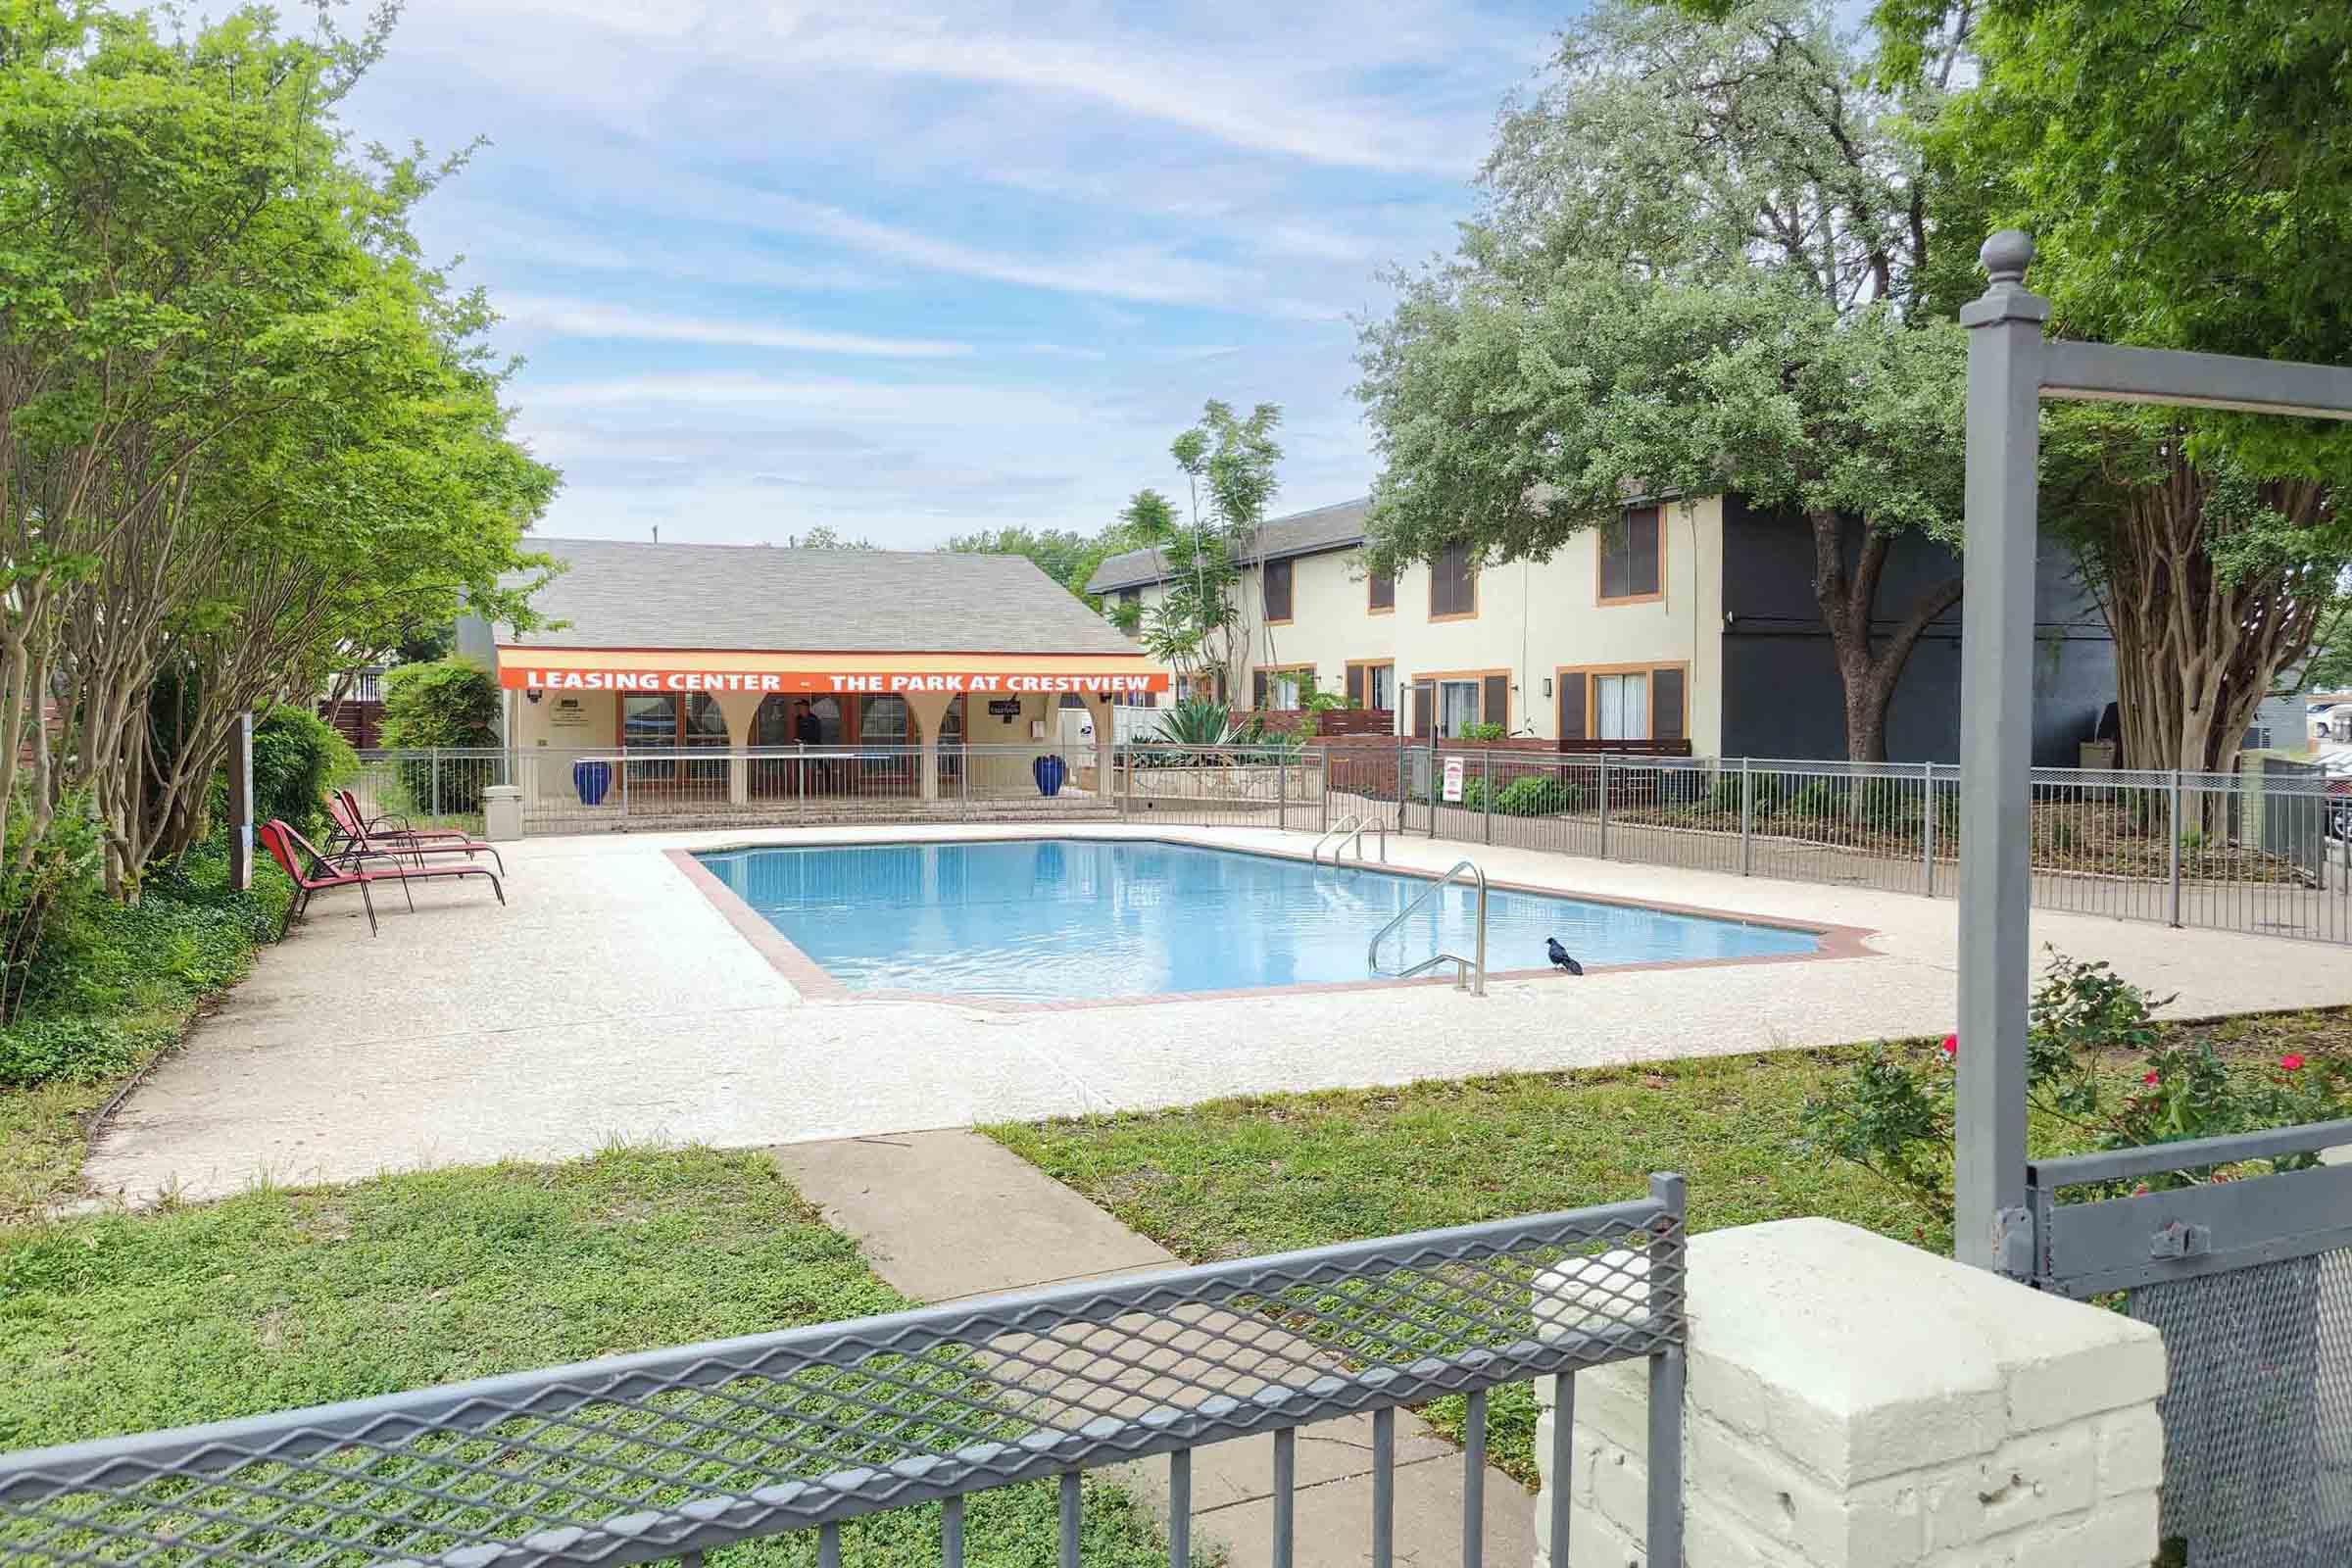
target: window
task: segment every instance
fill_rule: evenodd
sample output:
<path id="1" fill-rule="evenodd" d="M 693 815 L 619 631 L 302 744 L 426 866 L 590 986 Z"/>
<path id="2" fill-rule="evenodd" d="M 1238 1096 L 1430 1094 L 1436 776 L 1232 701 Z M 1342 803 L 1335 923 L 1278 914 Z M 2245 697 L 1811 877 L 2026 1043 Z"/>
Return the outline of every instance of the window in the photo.
<path id="1" fill-rule="evenodd" d="M 897 694 L 860 697 L 858 716 L 858 743 L 862 746 L 898 747 L 914 744 L 910 715 L 905 699 Z"/>
<path id="2" fill-rule="evenodd" d="M 1444 672 L 1420 678 L 1415 693 L 1417 707 L 1426 698 L 1434 711 L 1436 735 L 1445 738 L 1460 738 L 1469 725 L 1482 723 L 1508 724 L 1509 674 L 1505 670 Z"/>
<path id="3" fill-rule="evenodd" d="M 1598 601 L 1602 604 L 1652 602 L 1662 597 L 1663 562 L 1663 535 L 1658 508 L 1648 508 L 1626 512 L 1619 527 L 1603 530 L 1595 541 L 1598 555 Z"/>
<path id="4" fill-rule="evenodd" d="M 1476 580 L 1467 545 L 1453 544 L 1439 552 L 1430 564 L 1430 615 L 1432 619 L 1469 617 L 1477 613 Z"/>
<path id="5" fill-rule="evenodd" d="M 1649 739 L 1648 693 L 1648 675 L 1640 673 L 1594 675 L 1592 695 L 1592 721 L 1597 738 L 1611 740 Z"/>
<path id="6" fill-rule="evenodd" d="M 1394 663 L 1386 662 L 1352 662 L 1348 664 L 1346 695 L 1349 708 L 1391 712 L 1395 711 L 1396 689 Z"/>
<path id="7" fill-rule="evenodd" d="M 1293 666 L 1271 666 L 1258 669 L 1253 674 L 1252 687 L 1253 707 L 1259 710 L 1288 710 L 1298 709 L 1314 681 L 1314 665 L 1305 664 Z"/>
<path id="8" fill-rule="evenodd" d="M 623 750 L 666 751 L 675 749 L 725 748 L 729 738 L 724 716 L 715 699 L 706 693 L 682 694 L 630 694 L 623 697 L 621 716 Z M 726 775 L 725 760 L 700 760 L 672 758 L 629 763 L 630 782 L 650 784 L 723 781 Z"/>
<path id="9" fill-rule="evenodd" d="M 1115 595 L 1117 604 L 1123 607 L 1130 606 L 1140 606 L 1142 590 L 1140 586 L 1119 589 Z"/>
<path id="10" fill-rule="evenodd" d="M 1289 623 L 1293 614 L 1293 561 L 1284 560 L 1266 563 L 1263 567 L 1263 603 L 1265 619 L 1269 624 Z"/>
<path id="11" fill-rule="evenodd" d="M 1368 580 L 1368 609 L 1370 612 L 1379 613 L 1394 612 L 1396 580 L 1392 574 L 1373 573 Z"/>
<path id="12" fill-rule="evenodd" d="M 1652 666 L 1612 666 L 1587 670 L 1564 669 L 1558 672 L 1559 733 L 1563 738 L 1615 741 L 1687 741 L 1687 668 L 1683 664 Z"/>
<path id="13" fill-rule="evenodd" d="M 1444 680 L 1437 683 L 1438 712 L 1438 734 L 1446 738 L 1459 738 L 1470 725 L 1479 722 L 1480 683 L 1476 680 Z"/>

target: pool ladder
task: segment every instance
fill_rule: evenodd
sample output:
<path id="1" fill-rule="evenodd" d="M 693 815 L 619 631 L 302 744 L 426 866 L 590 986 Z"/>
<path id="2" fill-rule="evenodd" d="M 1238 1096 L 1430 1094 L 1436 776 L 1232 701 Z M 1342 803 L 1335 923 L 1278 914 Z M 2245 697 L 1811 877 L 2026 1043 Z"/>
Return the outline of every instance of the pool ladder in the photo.
<path id="1" fill-rule="evenodd" d="M 1488 902 L 1489 891 L 1487 875 L 1475 861 L 1464 858 L 1413 900 L 1373 937 L 1367 951 L 1367 964 L 1373 974 L 1388 978 L 1410 978 L 1448 962 L 1456 966 L 1455 990 L 1467 990 L 1480 997 L 1486 996 Z M 1410 967 L 1393 970 L 1382 967 L 1378 955 L 1382 942 L 1466 870 L 1473 878 L 1476 891 L 1475 953 L 1472 957 L 1442 952 Z"/>
<path id="2" fill-rule="evenodd" d="M 1389 828 L 1386 821 L 1376 815 L 1368 819 L 1359 813 L 1348 813 L 1320 836 L 1310 853 L 1310 861 L 1319 863 L 1320 850 L 1335 839 L 1333 866 L 1337 867 L 1348 846 L 1352 843 L 1355 858 L 1365 860 L 1362 840 L 1366 831 L 1378 834 L 1381 862 L 1385 864 L 1389 858 L 1387 849 Z"/>

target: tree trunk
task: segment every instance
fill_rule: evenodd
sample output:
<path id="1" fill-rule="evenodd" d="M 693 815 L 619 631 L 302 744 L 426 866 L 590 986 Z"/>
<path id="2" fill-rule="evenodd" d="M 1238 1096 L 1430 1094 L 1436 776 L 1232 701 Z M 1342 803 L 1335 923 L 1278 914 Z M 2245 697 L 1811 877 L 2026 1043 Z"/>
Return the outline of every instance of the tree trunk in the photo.
<path id="1" fill-rule="evenodd" d="M 2301 562 L 2225 575 L 2209 549 L 2216 524 L 2206 511 L 2214 480 L 2191 466 L 2177 434 L 2164 451 L 2165 472 L 2157 483 L 2136 487 L 2085 554 L 2086 574 L 2115 643 L 2124 766 L 2205 772 L 2228 770 L 2242 736 L 2279 670 L 2303 659 L 2336 591 L 2333 565 Z M 2289 479 L 2260 485 L 2261 500 L 2294 526 L 2309 527 L 2325 514 L 2328 493 L 2317 483 Z"/>
<path id="2" fill-rule="evenodd" d="M 1850 570 L 1847 562 L 1845 521 L 1834 512 L 1810 514 L 1816 552 L 1815 595 L 1841 677 L 1848 761 L 1881 762 L 1886 760 L 1886 726 L 1893 693 L 1910 655 L 1930 624 L 1961 600 L 1962 580 L 1955 575 L 1920 593 L 1882 644 L 1874 633 L 1877 592 L 1892 536 L 1868 528 Z"/>

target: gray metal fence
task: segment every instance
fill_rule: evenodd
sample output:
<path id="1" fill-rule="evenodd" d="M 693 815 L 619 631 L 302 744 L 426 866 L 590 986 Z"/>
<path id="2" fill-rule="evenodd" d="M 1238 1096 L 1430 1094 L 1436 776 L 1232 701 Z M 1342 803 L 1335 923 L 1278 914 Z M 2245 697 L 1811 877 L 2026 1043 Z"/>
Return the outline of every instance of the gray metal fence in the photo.
<path id="1" fill-rule="evenodd" d="M 1680 1474 L 1686 1254 L 1682 1180 L 1663 1175 L 1636 1201 L 1340 1246 L 634 1355 L 267 1416 L 0 1456 L 0 1554 L 13 1563 L 532 1568 L 685 1559 L 742 1541 L 815 1530 L 820 1564 L 843 1562 L 845 1522 L 938 1502 L 942 1560 L 961 1563 L 966 1495 L 1038 1479 L 1059 1486 L 1059 1563 L 1080 1562 L 1080 1474 L 1096 1466 L 1165 1455 L 1170 1481 L 1169 1561 L 1191 1560 L 1190 1453 L 1203 1444 L 1272 1434 L 1275 1563 L 1290 1561 L 1296 1434 L 1304 1424 L 1370 1413 L 1373 1471 L 1365 1548 L 1377 1568 L 1392 1561 L 1396 1410 L 1450 1394 L 1468 1396 L 1462 1561 L 1481 1563 L 1486 1396 L 1500 1385 L 1553 1378 L 1563 1476 L 1578 1369 L 1647 1357 L 1651 1372 L 1649 1562 L 1681 1562 Z M 1568 1488 L 1547 1498 L 1557 1561 L 1567 1561 Z"/>
<path id="2" fill-rule="evenodd" d="M 1956 896 L 1960 843 L 1959 768 L 1945 764 L 1735 759 L 1624 758 L 1451 747 L 1411 747 L 1396 766 L 1372 779 L 1359 764 L 1342 764 L 1329 797 L 1333 813 L 1377 811 L 1411 834 L 1735 874 L 1786 878 L 1944 898 Z M 2219 929 L 2352 943 L 2352 800 L 2314 771 L 2264 766 L 2238 774 L 2035 768 L 2028 816 L 2034 906 Z"/>
<path id="3" fill-rule="evenodd" d="M 1094 747 L 1009 746 L 612 749 L 364 753 L 359 792 L 369 809 L 480 830 L 482 790 L 493 783 L 519 787 L 530 833 L 858 822 L 1124 822 L 1319 830 L 1352 812 L 1417 835 L 1725 873 L 1783 878 L 1945 898 L 1956 896 L 1960 841 L 1959 769 L 1947 764 L 1592 756 L 1429 745 L 1372 752 L 1278 745 L 1204 747 L 1121 743 L 1104 779 Z M 2314 771 L 2269 763 L 2234 774 L 2035 768 L 2028 816 L 2034 906 L 2207 928 L 2352 943 L 2352 799 Z"/>
<path id="4" fill-rule="evenodd" d="M 506 783 L 520 789 L 526 830 L 534 834 L 882 821 L 1048 822 L 1129 819 L 1190 825 L 1306 827 L 1319 818 L 1323 768 L 1321 755 L 1295 747 L 1185 747 L 1132 744 L 1118 746 L 1106 780 L 1095 747 L 1028 746 L 899 746 L 372 752 L 363 754 L 359 793 L 372 809 L 479 828 L 483 786 Z"/>
<path id="5" fill-rule="evenodd" d="M 2352 1560 L 2352 1165 L 2320 1164 L 2320 1153 L 2352 1145 L 2351 1121 L 2039 1160 L 2029 1166 L 2031 1259 L 2016 1271 L 2045 1289 L 2083 1298 L 2123 1292 L 2125 1309 L 2163 1334 L 2170 1387 L 2159 1407 L 2167 1442 L 2161 1515 L 2171 1562 L 2190 1568 L 2331 1568 Z M 2249 1174 L 2249 1162 L 2269 1164 L 2270 1174 Z M 2066 1192 L 2089 1200 L 2060 1202 Z"/>

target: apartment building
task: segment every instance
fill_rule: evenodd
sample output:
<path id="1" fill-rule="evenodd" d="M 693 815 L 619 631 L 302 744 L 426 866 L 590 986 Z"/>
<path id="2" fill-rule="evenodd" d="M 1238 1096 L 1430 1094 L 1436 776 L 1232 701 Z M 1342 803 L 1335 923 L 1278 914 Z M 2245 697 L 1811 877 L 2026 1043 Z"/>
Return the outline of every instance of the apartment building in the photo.
<path id="1" fill-rule="evenodd" d="M 1629 506 L 1619 527 L 1574 536 L 1547 560 L 1480 564 L 1458 548 L 1387 580 L 1369 574 L 1360 560 L 1369 501 L 1350 502 L 1268 521 L 1240 589 L 1249 658 L 1215 684 L 1237 707 L 1294 707 L 1303 672 L 1357 705 L 1394 712 L 1399 734 L 1458 737 L 1472 724 L 1500 723 L 1510 735 L 1580 741 L 1687 742 L 1695 755 L 1844 756 L 1842 683 L 1813 595 L 1814 536 L 1803 520 L 1761 512 L 1733 495 Z M 2113 649 L 2099 614 L 2079 590 L 2063 553 L 2046 551 L 2037 585 L 2035 760 L 2069 766 L 2114 695 Z M 1888 715 L 1888 756 L 1909 760 L 1956 759 L 1959 721 L 1958 608 L 1933 622 L 1908 662 Z M 1890 622 L 1920 591 L 1961 569 L 1951 551 L 1909 537 L 1889 551 L 1878 602 Z M 1152 551 L 1107 558 L 1090 581 L 1090 591 L 1148 609 L 1165 593 L 1166 564 Z"/>

